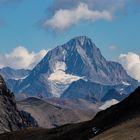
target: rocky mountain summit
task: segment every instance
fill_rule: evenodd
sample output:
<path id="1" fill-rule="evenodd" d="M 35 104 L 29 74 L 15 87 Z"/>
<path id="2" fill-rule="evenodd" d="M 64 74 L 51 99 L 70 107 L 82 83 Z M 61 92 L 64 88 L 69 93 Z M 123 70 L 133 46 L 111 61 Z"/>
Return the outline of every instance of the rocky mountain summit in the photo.
<path id="1" fill-rule="evenodd" d="M 66 43 L 62 45 L 60 45 L 53 49 L 49 51 L 45 57 L 41 61 L 30 73 L 27 77 L 18 83 L 17 82 L 13 89 L 16 94 L 24 93 L 29 96 L 52 97 L 63 97 L 67 98 L 71 97 L 78 98 L 93 100 L 87 97 L 89 94 L 94 100 L 94 97 L 98 96 L 98 92 L 100 92 L 100 97 L 96 98 L 97 100 L 101 100 L 105 93 L 107 93 L 109 89 L 115 88 L 121 95 L 130 93 L 138 86 L 138 82 L 129 76 L 122 66 L 116 62 L 107 61 L 102 55 L 100 51 L 96 46 L 91 39 L 85 36 L 80 36 L 72 39 Z M 71 89 L 71 85 L 73 90 L 80 86 L 81 82 L 88 88 L 83 89 L 86 95 L 79 96 L 79 93 L 75 94 Z M 98 84 L 98 88 L 91 89 L 92 87 L 96 87 Z M 102 88 L 107 90 L 104 91 L 103 92 Z"/>

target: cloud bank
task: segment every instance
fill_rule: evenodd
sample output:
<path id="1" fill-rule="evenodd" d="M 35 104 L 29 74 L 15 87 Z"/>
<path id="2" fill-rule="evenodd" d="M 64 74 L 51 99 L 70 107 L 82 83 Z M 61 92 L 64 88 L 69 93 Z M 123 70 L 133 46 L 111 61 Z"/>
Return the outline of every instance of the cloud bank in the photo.
<path id="1" fill-rule="evenodd" d="M 125 6 L 125 1 L 127 0 L 115 0 L 115 3 L 114 0 L 74 0 L 54 0 L 53 4 L 52 5 L 49 10 L 50 12 L 51 10 L 51 17 L 45 19 L 43 23 L 43 27 L 44 27 L 47 29 L 51 29 L 55 31 L 63 31 L 82 21 L 87 21 L 94 22 L 100 20 L 105 20 L 109 21 L 112 20 L 113 17 L 116 10 L 121 11 L 120 9 L 123 9 Z"/>
<path id="2" fill-rule="evenodd" d="M 55 30 L 59 30 L 62 31 L 79 22 L 80 21 L 90 21 L 94 22 L 101 19 L 107 20 L 111 20 L 112 18 L 112 17 L 111 13 L 105 10 L 101 11 L 95 10 L 90 10 L 87 4 L 83 3 L 80 3 L 77 8 L 71 9 L 65 9 L 63 10 L 61 9 L 56 12 L 53 17 L 45 21 L 43 25 L 45 27 L 50 27 Z"/>
<path id="3" fill-rule="evenodd" d="M 127 71 L 129 75 L 138 80 L 139 82 L 140 80 L 140 56 L 138 54 L 131 52 L 127 53 L 129 54 L 121 54 L 119 58 L 119 61 Z"/>
<path id="4" fill-rule="evenodd" d="M 8 66 L 16 69 L 31 69 L 44 57 L 47 53 L 47 51 L 45 50 L 41 50 L 41 51 L 37 53 L 33 52 L 30 52 L 25 48 L 21 46 L 20 46 L 16 48 L 11 52 L 7 54 L 0 54 L 0 68 Z"/>

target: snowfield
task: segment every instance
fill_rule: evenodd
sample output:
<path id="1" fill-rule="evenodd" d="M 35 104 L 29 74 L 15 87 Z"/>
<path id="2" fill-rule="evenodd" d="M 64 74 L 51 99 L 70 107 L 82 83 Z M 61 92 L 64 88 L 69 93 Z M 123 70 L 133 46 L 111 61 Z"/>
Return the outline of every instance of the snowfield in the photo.
<path id="1" fill-rule="evenodd" d="M 64 71 L 67 69 L 66 63 L 65 65 L 65 62 L 61 62 L 60 61 L 56 62 L 56 63 L 53 69 L 54 72 L 50 74 L 49 78 L 48 76 L 48 81 L 51 88 L 52 93 L 54 97 L 60 97 L 63 92 L 68 88 L 71 83 L 80 79 L 83 79 L 83 77 L 81 77 L 74 75 L 68 74 Z"/>

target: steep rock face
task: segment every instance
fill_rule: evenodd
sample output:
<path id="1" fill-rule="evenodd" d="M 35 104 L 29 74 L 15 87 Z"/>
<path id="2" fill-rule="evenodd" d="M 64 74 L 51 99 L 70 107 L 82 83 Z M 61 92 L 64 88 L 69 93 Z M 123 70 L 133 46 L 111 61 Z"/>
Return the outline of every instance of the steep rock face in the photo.
<path id="1" fill-rule="evenodd" d="M 18 111 L 16 107 L 16 102 L 15 104 L 14 96 L 7 88 L 3 78 L 0 75 L 0 133 L 14 131 L 19 130 L 24 126 L 22 126 L 23 124 L 22 119 L 19 112 Z"/>
<path id="2" fill-rule="evenodd" d="M 15 86 L 13 90 L 17 93 L 24 93 L 31 96 L 39 96 L 54 97 L 58 97 L 63 96 L 63 94 L 68 88 L 71 84 L 71 83 L 81 79 L 87 81 L 94 82 L 92 83 L 97 83 L 103 86 L 106 85 L 112 85 L 110 86 L 119 85 L 124 85 L 124 83 L 131 86 L 135 85 L 135 89 L 138 84 L 138 82 L 129 76 L 123 68 L 119 63 L 107 61 L 102 55 L 100 51 L 95 45 L 89 38 L 84 36 L 79 36 L 81 37 L 76 37 L 71 40 L 65 44 L 60 46 L 58 46 L 47 53 L 47 54 L 39 64 L 33 69 L 28 77 Z"/>
<path id="3" fill-rule="evenodd" d="M 15 100 L 13 93 L 11 93 L 9 89 L 8 89 L 4 80 L 0 74 L 0 133 L 2 133 L 7 132 L 20 130 L 24 128 L 29 126 L 33 126 L 31 121 L 30 123 L 29 119 L 32 117 L 28 117 L 28 119 L 26 114 L 26 116 L 22 116 L 21 112 L 18 111 Z"/>

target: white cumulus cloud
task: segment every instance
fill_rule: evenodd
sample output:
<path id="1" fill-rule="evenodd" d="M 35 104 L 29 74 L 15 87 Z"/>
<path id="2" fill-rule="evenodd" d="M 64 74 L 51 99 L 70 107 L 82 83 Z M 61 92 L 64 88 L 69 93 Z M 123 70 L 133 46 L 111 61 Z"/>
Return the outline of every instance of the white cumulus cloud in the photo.
<path id="1" fill-rule="evenodd" d="M 140 80 L 140 56 L 138 54 L 131 52 L 127 53 L 129 54 L 121 54 L 119 57 L 119 61 L 127 71 L 129 75 L 138 80 L 139 82 Z"/>
<path id="2" fill-rule="evenodd" d="M 47 51 L 45 50 L 41 50 L 41 51 L 37 53 L 33 52 L 29 52 L 25 47 L 20 46 L 16 48 L 11 52 L 6 54 L 0 54 L 0 66 L 1 68 L 4 67 L 8 66 L 16 69 L 20 69 L 22 68 L 27 69 L 31 69 L 46 55 Z"/>
<path id="3" fill-rule="evenodd" d="M 55 13 L 51 18 L 44 21 L 43 26 L 47 28 L 51 27 L 51 28 L 55 30 L 62 31 L 66 29 L 79 22 L 80 21 L 90 21 L 94 22 L 101 19 L 107 20 L 111 20 L 112 18 L 112 13 L 106 10 L 91 10 L 86 3 L 80 3 L 76 8 L 68 9 L 60 9 L 57 11 Z"/>

